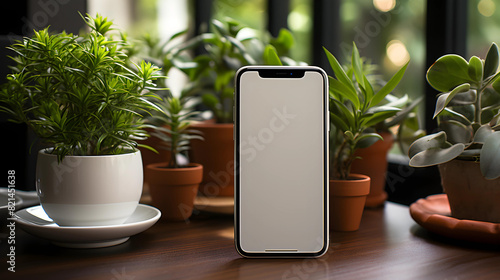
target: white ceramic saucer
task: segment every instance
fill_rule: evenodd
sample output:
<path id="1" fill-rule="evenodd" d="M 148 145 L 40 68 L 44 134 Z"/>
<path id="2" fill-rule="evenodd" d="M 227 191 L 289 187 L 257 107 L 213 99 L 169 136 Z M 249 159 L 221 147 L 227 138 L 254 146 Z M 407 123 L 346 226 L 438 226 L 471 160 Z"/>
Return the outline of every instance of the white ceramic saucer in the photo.
<path id="1" fill-rule="evenodd" d="M 16 224 L 29 233 L 42 238 L 50 240 L 53 244 L 64 247 L 75 248 L 96 248 L 112 246 L 120 244 L 128 240 L 130 236 L 137 234 L 149 228 L 157 222 L 161 215 L 159 210 L 149 205 L 139 204 L 130 218 L 121 225 L 103 226 L 82 226 L 76 227 L 60 226 L 54 223 L 46 214 L 40 205 L 21 210 L 15 213 L 16 220 Z"/>

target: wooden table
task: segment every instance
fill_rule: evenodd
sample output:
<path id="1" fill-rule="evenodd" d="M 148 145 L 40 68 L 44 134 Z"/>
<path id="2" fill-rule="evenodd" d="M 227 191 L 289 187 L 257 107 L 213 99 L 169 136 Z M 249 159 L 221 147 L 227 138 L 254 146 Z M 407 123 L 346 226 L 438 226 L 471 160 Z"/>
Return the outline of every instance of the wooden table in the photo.
<path id="1" fill-rule="evenodd" d="M 1 263 L 0 279 L 111 279 L 115 280 L 164 279 L 286 279 L 295 280 L 335 278 L 342 279 L 500 279 L 500 247 L 483 246 L 447 240 L 429 233 L 414 222 L 409 215 L 408 207 L 388 202 L 384 208 L 365 211 L 360 229 L 355 232 L 331 233 L 330 249 L 326 255 L 318 259 L 244 259 L 236 253 L 233 243 L 233 217 L 202 214 L 192 218 L 190 222 L 169 223 L 159 222 L 148 230 L 133 237 L 125 243 L 117 246 L 99 249 L 69 249 L 57 247 L 46 241 L 30 235 L 18 229 L 16 233 L 16 273 L 6 272 L 6 245 L 3 239 L 1 246 Z"/>

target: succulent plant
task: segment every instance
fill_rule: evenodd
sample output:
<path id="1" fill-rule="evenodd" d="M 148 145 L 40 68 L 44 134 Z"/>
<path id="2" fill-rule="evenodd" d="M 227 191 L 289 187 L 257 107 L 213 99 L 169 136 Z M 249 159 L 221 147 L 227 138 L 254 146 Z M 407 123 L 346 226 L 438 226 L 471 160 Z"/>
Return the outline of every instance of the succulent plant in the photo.
<path id="1" fill-rule="evenodd" d="M 423 167 L 441 164 L 456 159 L 479 161 L 482 174 L 487 179 L 494 179 L 500 177 L 500 82 L 498 69 L 499 63 L 499 51 L 497 45 L 493 42 L 484 60 L 476 56 L 472 56 L 469 61 L 458 55 L 451 54 L 440 57 L 429 69 L 427 73 L 427 80 L 431 86 L 440 92 L 437 98 L 434 118 L 438 117 L 438 125 L 441 131 L 421 138 L 415 141 L 409 149 L 410 165 L 416 167 Z"/>
<path id="2" fill-rule="evenodd" d="M 325 48 L 326 55 L 336 77 L 329 77 L 330 87 L 330 105 L 331 121 L 333 125 L 331 138 L 332 160 L 331 166 L 333 169 L 331 173 L 333 178 L 345 180 L 349 178 L 351 166 L 356 157 L 354 153 L 357 149 L 369 147 L 377 141 L 383 139 L 380 135 L 370 130 L 371 127 L 387 119 L 395 117 L 402 109 L 388 105 L 379 105 L 395 88 L 403 76 L 408 64 L 404 65 L 388 82 L 377 91 L 374 91 L 374 87 L 368 79 L 363 67 L 364 63 L 355 44 L 354 43 L 351 59 L 352 67 L 346 72 L 335 57 Z"/>

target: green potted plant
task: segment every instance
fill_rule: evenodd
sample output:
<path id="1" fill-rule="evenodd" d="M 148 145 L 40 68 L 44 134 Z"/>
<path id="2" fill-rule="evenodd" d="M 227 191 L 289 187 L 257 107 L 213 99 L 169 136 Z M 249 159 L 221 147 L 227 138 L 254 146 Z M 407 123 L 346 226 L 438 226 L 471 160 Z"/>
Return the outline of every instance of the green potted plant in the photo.
<path id="1" fill-rule="evenodd" d="M 175 67 L 183 71 L 189 78 L 190 82 L 181 95 L 200 98 L 204 107 L 211 113 L 211 117 L 204 122 L 193 123 L 193 128 L 202 132 L 205 141 L 192 140 L 191 159 L 205 166 L 203 180 L 200 186 L 200 192 L 206 196 L 234 196 L 234 190 L 233 159 L 234 155 L 233 132 L 233 103 L 234 79 L 237 69 L 245 65 L 262 64 L 275 65 L 282 64 L 295 64 L 296 62 L 285 56 L 293 43 L 293 38 L 288 31 L 282 30 L 277 38 L 271 38 L 267 33 L 263 39 L 257 36 L 258 32 L 247 27 L 234 20 L 228 19 L 224 21 L 212 20 L 211 32 L 204 33 L 178 45 L 167 46 L 163 59 L 166 70 Z M 192 51 L 202 46 L 206 52 L 192 58 L 188 55 L 188 51 Z"/>
<path id="2" fill-rule="evenodd" d="M 408 64 L 400 69 L 384 86 L 375 92 L 363 69 L 363 62 L 360 57 L 358 49 L 354 43 L 351 59 L 352 73 L 347 73 L 335 57 L 325 49 L 326 55 L 336 77 L 329 77 L 330 87 L 330 117 L 332 125 L 331 131 L 330 172 L 331 176 L 330 185 L 330 223 L 333 230 L 340 231 L 353 231 L 358 229 L 366 199 L 370 189 L 370 179 L 367 175 L 351 174 L 352 163 L 356 159 L 355 150 L 368 147 L 383 138 L 375 132 L 370 132 L 369 128 L 385 119 L 395 116 L 401 109 L 388 106 L 377 106 L 397 85 L 403 76 Z"/>
<path id="3" fill-rule="evenodd" d="M 357 149 L 354 153 L 357 159 L 353 163 L 351 168 L 353 173 L 362 174 L 366 175 L 370 177 L 370 192 L 366 199 L 365 207 L 378 207 L 384 204 L 387 198 L 387 194 L 385 191 L 387 168 L 388 165 L 387 156 L 395 141 L 403 153 L 407 153 L 407 146 L 414 140 L 422 136 L 424 132 L 419 129 L 418 121 L 415 109 L 422 98 L 412 101 L 406 94 L 401 97 L 397 97 L 394 93 L 389 93 L 378 104 L 374 104 L 372 108 L 382 106 L 399 108 L 400 110 L 394 116 L 384 119 L 373 125 L 365 130 L 367 132 L 375 132 L 380 135 L 383 139 L 376 142 L 369 147 Z M 387 82 L 380 77 L 376 72 L 378 66 L 374 64 L 370 63 L 368 59 L 361 57 L 363 71 L 375 92 L 384 86 Z M 353 67 L 351 62 L 343 66 L 348 76 L 353 76 Z"/>
<path id="4" fill-rule="evenodd" d="M 415 141 L 409 149 L 410 166 L 419 167 L 438 165 L 444 190 L 448 197 L 452 214 L 455 218 L 496 222 L 500 222 L 500 206 L 498 202 L 500 198 L 500 125 L 500 84 L 498 68 L 499 64 L 499 53 L 497 45 L 493 42 L 484 60 L 476 56 L 472 56 L 469 61 L 455 54 L 451 54 L 440 57 L 427 71 L 427 80 L 431 86 L 440 92 L 437 99 L 434 118 L 438 118 L 439 132 L 421 138 Z"/>
<path id="5" fill-rule="evenodd" d="M 170 155 L 168 162 L 153 163 L 146 166 L 145 174 L 149 187 L 153 205 L 159 208 L 163 214 L 163 218 L 173 221 L 183 221 L 189 218 L 192 214 L 194 201 L 203 175 L 203 165 L 196 163 L 181 162 L 186 159 L 181 156 L 186 154 L 190 147 L 190 141 L 194 139 L 204 140 L 197 131 L 190 128 L 191 123 L 194 117 L 198 113 L 191 110 L 186 107 L 186 100 L 171 96 L 163 99 L 165 100 L 157 105 L 162 109 L 154 115 L 152 119 L 157 125 L 152 135 L 159 138 L 161 142 Z"/>
<path id="6" fill-rule="evenodd" d="M 16 64 L 0 91 L 0 110 L 10 115 L 13 122 L 26 123 L 42 141 L 51 147 L 38 152 L 36 185 L 40 201 L 46 213 L 57 223 L 64 226 L 109 225 L 122 223 L 135 211 L 142 192 L 142 173 L 141 157 L 136 140 L 146 138 L 142 116 L 145 112 L 156 109 L 149 99 L 156 97 L 151 91 L 157 89 L 153 81 L 159 78 L 159 68 L 149 63 L 142 62 L 131 67 L 128 60 L 127 43 L 121 40 L 111 38 L 107 35 L 112 26 L 112 22 L 98 15 L 94 18 L 86 16 L 85 21 L 91 31 L 80 36 L 64 33 L 50 35 L 48 28 L 36 32 L 32 38 L 25 38 L 10 47 L 18 56 L 12 57 Z"/>

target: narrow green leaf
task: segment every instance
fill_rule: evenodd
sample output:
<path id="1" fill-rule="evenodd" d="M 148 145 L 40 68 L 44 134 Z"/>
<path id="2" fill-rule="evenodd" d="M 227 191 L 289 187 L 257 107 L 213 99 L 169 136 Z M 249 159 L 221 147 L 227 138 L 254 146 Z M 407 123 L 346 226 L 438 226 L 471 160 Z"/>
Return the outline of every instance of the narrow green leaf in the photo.
<path id="1" fill-rule="evenodd" d="M 356 94 L 356 91 L 354 85 L 352 81 L 347 75 L 342 67 L 338 61 L 327 49 L 323 47 L 324 50 L 326 54 L 330 65 L 334 73 L 337 80 L 338 80 L 346 86 L 352 92 L 350 93 Z"/>
<path id="2" fill-rule="evenodd" d="M 360 137 L 356 138 L 355 144 L 355 148 L 357 149 L 370 147 L 372 145 L 378 141 L 381 140 L 383 141 L 383 139 L 379 134 L 375 133 L 365 133 L 367 134 L 362 134 Z"/>
<path id="3" fill-rule="evenodd" d="M 360 108 L 360 103 L 358 95 L 347 86 L 343 83 L 337 80 L 332 77 L 329 77 L 329 87 L 330 91 L 331 91 L 337 94 L 337 95 L 347 99 L 352 102 L 355 108 Z"/>
<path id="4" fill-rule="evenodd" d="M 276 49 L 271 45 L 267 45 L 265 48 L 264 53 L 263 60 L 264 58 L 264 63 L 267 65 L 282 65 L 282 63 L 279 57 L 278 56 Z"/>
<path id="5" fill-rule="evenodd" d="M 401 80 L 408 66 L 409 62 L 407 62 L 389 81 L 374 95 L 370 102 L 370 106 L 375 106 L 379 104 L 388 94 L 392 92 Z"/>
<path id="6" fill-rule="evenodd" d="M 354 42 L 353 43 L 353 47 L 351 61 L 355 76 L 359 86 L 365 89 L 365 79 L 363 78 L 363 74 L 362 67 L 363 67 L 359 52 Z"/>

